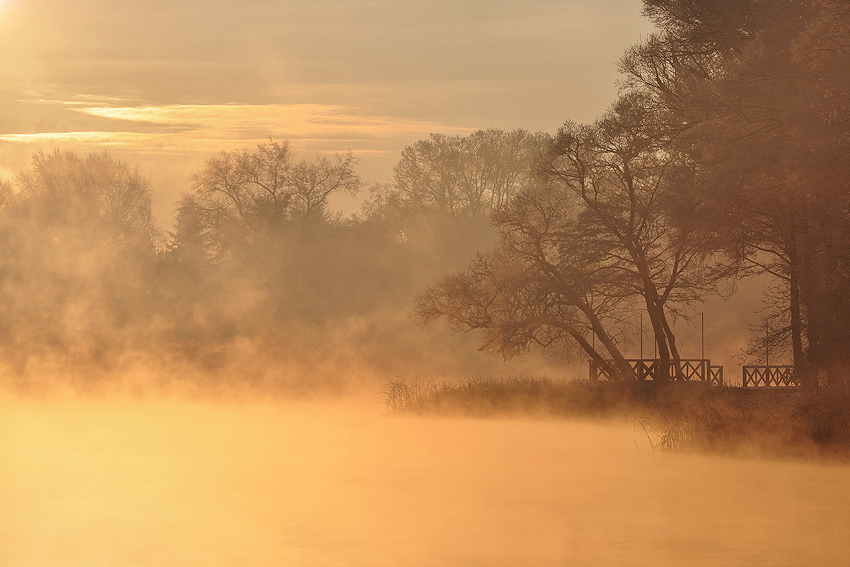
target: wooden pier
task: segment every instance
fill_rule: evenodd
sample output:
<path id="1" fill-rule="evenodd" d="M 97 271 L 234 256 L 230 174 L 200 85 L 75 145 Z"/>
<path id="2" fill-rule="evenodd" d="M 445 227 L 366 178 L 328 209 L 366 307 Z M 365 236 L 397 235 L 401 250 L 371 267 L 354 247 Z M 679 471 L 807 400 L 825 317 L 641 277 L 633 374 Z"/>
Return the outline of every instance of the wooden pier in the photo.
<path id="1" fill-rule="evenodd" d="M 675 365 L 671 362 L 668 375 L 672 381 L 683 382 L 700 381 L 712 385 L 724 385 L 723 366 L 713 366 L 709 359 L 680 359 L 680 371 L 676 372 Z M 625 359 L 631 367 L 638 381 L 658 380 L 661 373 L 661 362 L 657 359 Z M 590 364 L 590 381 L 610 380 L 608 373 L 591 359 Z M 605 360 L 613 366 L 614 360 Z"/>

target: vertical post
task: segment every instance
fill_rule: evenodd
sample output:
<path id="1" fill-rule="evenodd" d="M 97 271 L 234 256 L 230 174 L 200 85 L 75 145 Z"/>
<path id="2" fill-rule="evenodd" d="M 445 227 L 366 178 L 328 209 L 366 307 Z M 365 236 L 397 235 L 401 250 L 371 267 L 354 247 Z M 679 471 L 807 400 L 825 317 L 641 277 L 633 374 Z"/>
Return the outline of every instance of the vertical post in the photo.
<path id="1" fill-rule="evenodd" d="M 591 325 L 591 327 L 592 347 L 595 353 L 595 331 Z M 591 309 L 594 309 L 594 297 L 593 292 L 591 289 L 590 296 L 590 305 Z"/>
<path id="2" fill-rule="evenodd" d="M 701 356 L 702 376 L 702 381 L 710 381 L 710 368 L 705 358 L 704 331 L 704 312 L 701 312 Z"/>
<path id="3" fill-rule="evenodd" d="M 598 376 L 597 371 L 596 363 L 592 358 L 589 362 L 590 374 L 589 379 L 592 381 L 597 381 Z M 592 344 L 592 348 L 595 353 L 595 332 L 591 329 Z"/>
<path id="4" fill-rule="evenodd" d="M 653 339 L 654 351 L 653 358 L 654 360 L 657 359 L 657 341 L 653 334 Z"/>
<path id="5" fill-rule="evenodd" d="M 640 316 L 640 356 L 641 362 L 644 358 L 643 353 L 643 342 L 644 344 L 643 337 L 643 314 L 641 311 Z"/>
<path id="6" fill-rule="evenodd" d="M 766 320 L 765 325 L 765 342 L 766 364 L 768 373 L 769 375 L 769 368 L 770 364 L 769 357 L 769 324 Z"/>

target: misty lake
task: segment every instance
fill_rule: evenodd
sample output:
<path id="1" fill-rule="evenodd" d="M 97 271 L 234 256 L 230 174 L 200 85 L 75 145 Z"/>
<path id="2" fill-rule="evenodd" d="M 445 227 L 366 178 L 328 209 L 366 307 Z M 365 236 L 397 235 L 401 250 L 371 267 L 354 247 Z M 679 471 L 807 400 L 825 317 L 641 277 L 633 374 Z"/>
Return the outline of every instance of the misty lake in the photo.
<path id="1" fill-rule="evenodd" d="M 630 423 L 603 424 L 523 419 L 482 420 L 383 416 L 374 402 L 313 404 L 188 402 L 172 400 L 83 400 L 41 401 L 0 397 L 0 564 L 5 567 L 64 566 L 321 566 L 772 565 L 850 565 L 850 465 L 652 452 L 644 431 Z"/>

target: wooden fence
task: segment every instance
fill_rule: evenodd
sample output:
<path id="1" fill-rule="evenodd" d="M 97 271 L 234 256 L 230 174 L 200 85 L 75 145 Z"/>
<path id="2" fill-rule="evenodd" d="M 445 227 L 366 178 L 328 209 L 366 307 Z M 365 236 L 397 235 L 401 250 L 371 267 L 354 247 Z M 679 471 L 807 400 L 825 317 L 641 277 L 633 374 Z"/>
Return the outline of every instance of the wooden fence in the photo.
<path id="1" fill-rule="evenodd" d="M 723 385 L 723 366 L 712 366 L 709 359 L 680 359 L 680 371 L 676 372 L 675 366 L 671 362 L 668 374 L 673 381 L 700 381 L 715 385 Z M 637 379 L 641 381 L 648 380 L 657 380 L 661 374 L 661 364 L 659 359 L 627 359 L 626 361 L 631 367 Z M 609 380 L 610 377 L 603 367 L 590 360 L 590 380 L 594 381 L 601 380 Z M 613 360 L 606 360 L 607 363 L 613 365 Z"/>
<path id="2" fill-rule="evenodd" d="M 801 387 L 794 372 L 794 367 L 789 365 L 769 365 L 767 366 L 743 366 L 743 387 L 788 387 L 790 388 Z"/>

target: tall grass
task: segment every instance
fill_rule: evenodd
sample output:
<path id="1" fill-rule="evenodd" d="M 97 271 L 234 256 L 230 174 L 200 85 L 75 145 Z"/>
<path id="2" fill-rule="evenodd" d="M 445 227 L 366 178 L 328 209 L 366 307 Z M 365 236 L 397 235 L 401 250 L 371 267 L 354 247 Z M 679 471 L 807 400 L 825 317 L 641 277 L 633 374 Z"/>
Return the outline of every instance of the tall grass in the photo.
<path id="1" fill-rule="evenodd" d="M 380 394 L 384 399 L 387 410 L 391 413 L 396 413 L 404 411 L 412 411 L 431 400 L 438 399 L 446 384 L 431 379 L 407 378 L 400 377 L 384 384 Z"/>
<path id="2" fill-rule="evenodd" d="M 641 383 L 627 388 L 622 384 L 605 384 L 546 377 L 522 376 L 496 379 L 480 376 L 467 380 L 442 380 L 401 377 L 386 383 L 381 391 L 388 413 L 404 412 L 423 414 L 457 414 L 481 416 L 516 414 L 528 414 L 561 416 L 614 417 L 624 415 L 630 411 L 643 409 L 652 390 Z"/>
<path id="3" fill-rule="evenodd" d="M 382 391 L 388 411 L 438 415 L 466 415 L 480 417 L 517 414 L 573 418 L 616 418 L 638 421 L 655 448 L 662 450 L 689 450 L 694 449 L 741 453 L 768 453 L 772 455 L 822 455 L 850 457 L 850 392 L 842 389 L 824 390 L 814 393 L 773 389 L 745 389 L 737 387 L 710 387 L 697 383 L 663 385 L 650 382 L 634 383 L 616 383 L 577 381 L 540 377 L 517 377 L 499 380 L 478 377 L 465 381 L 444 381 L 429 379 L 399 378 L 385 384 Z"/>

